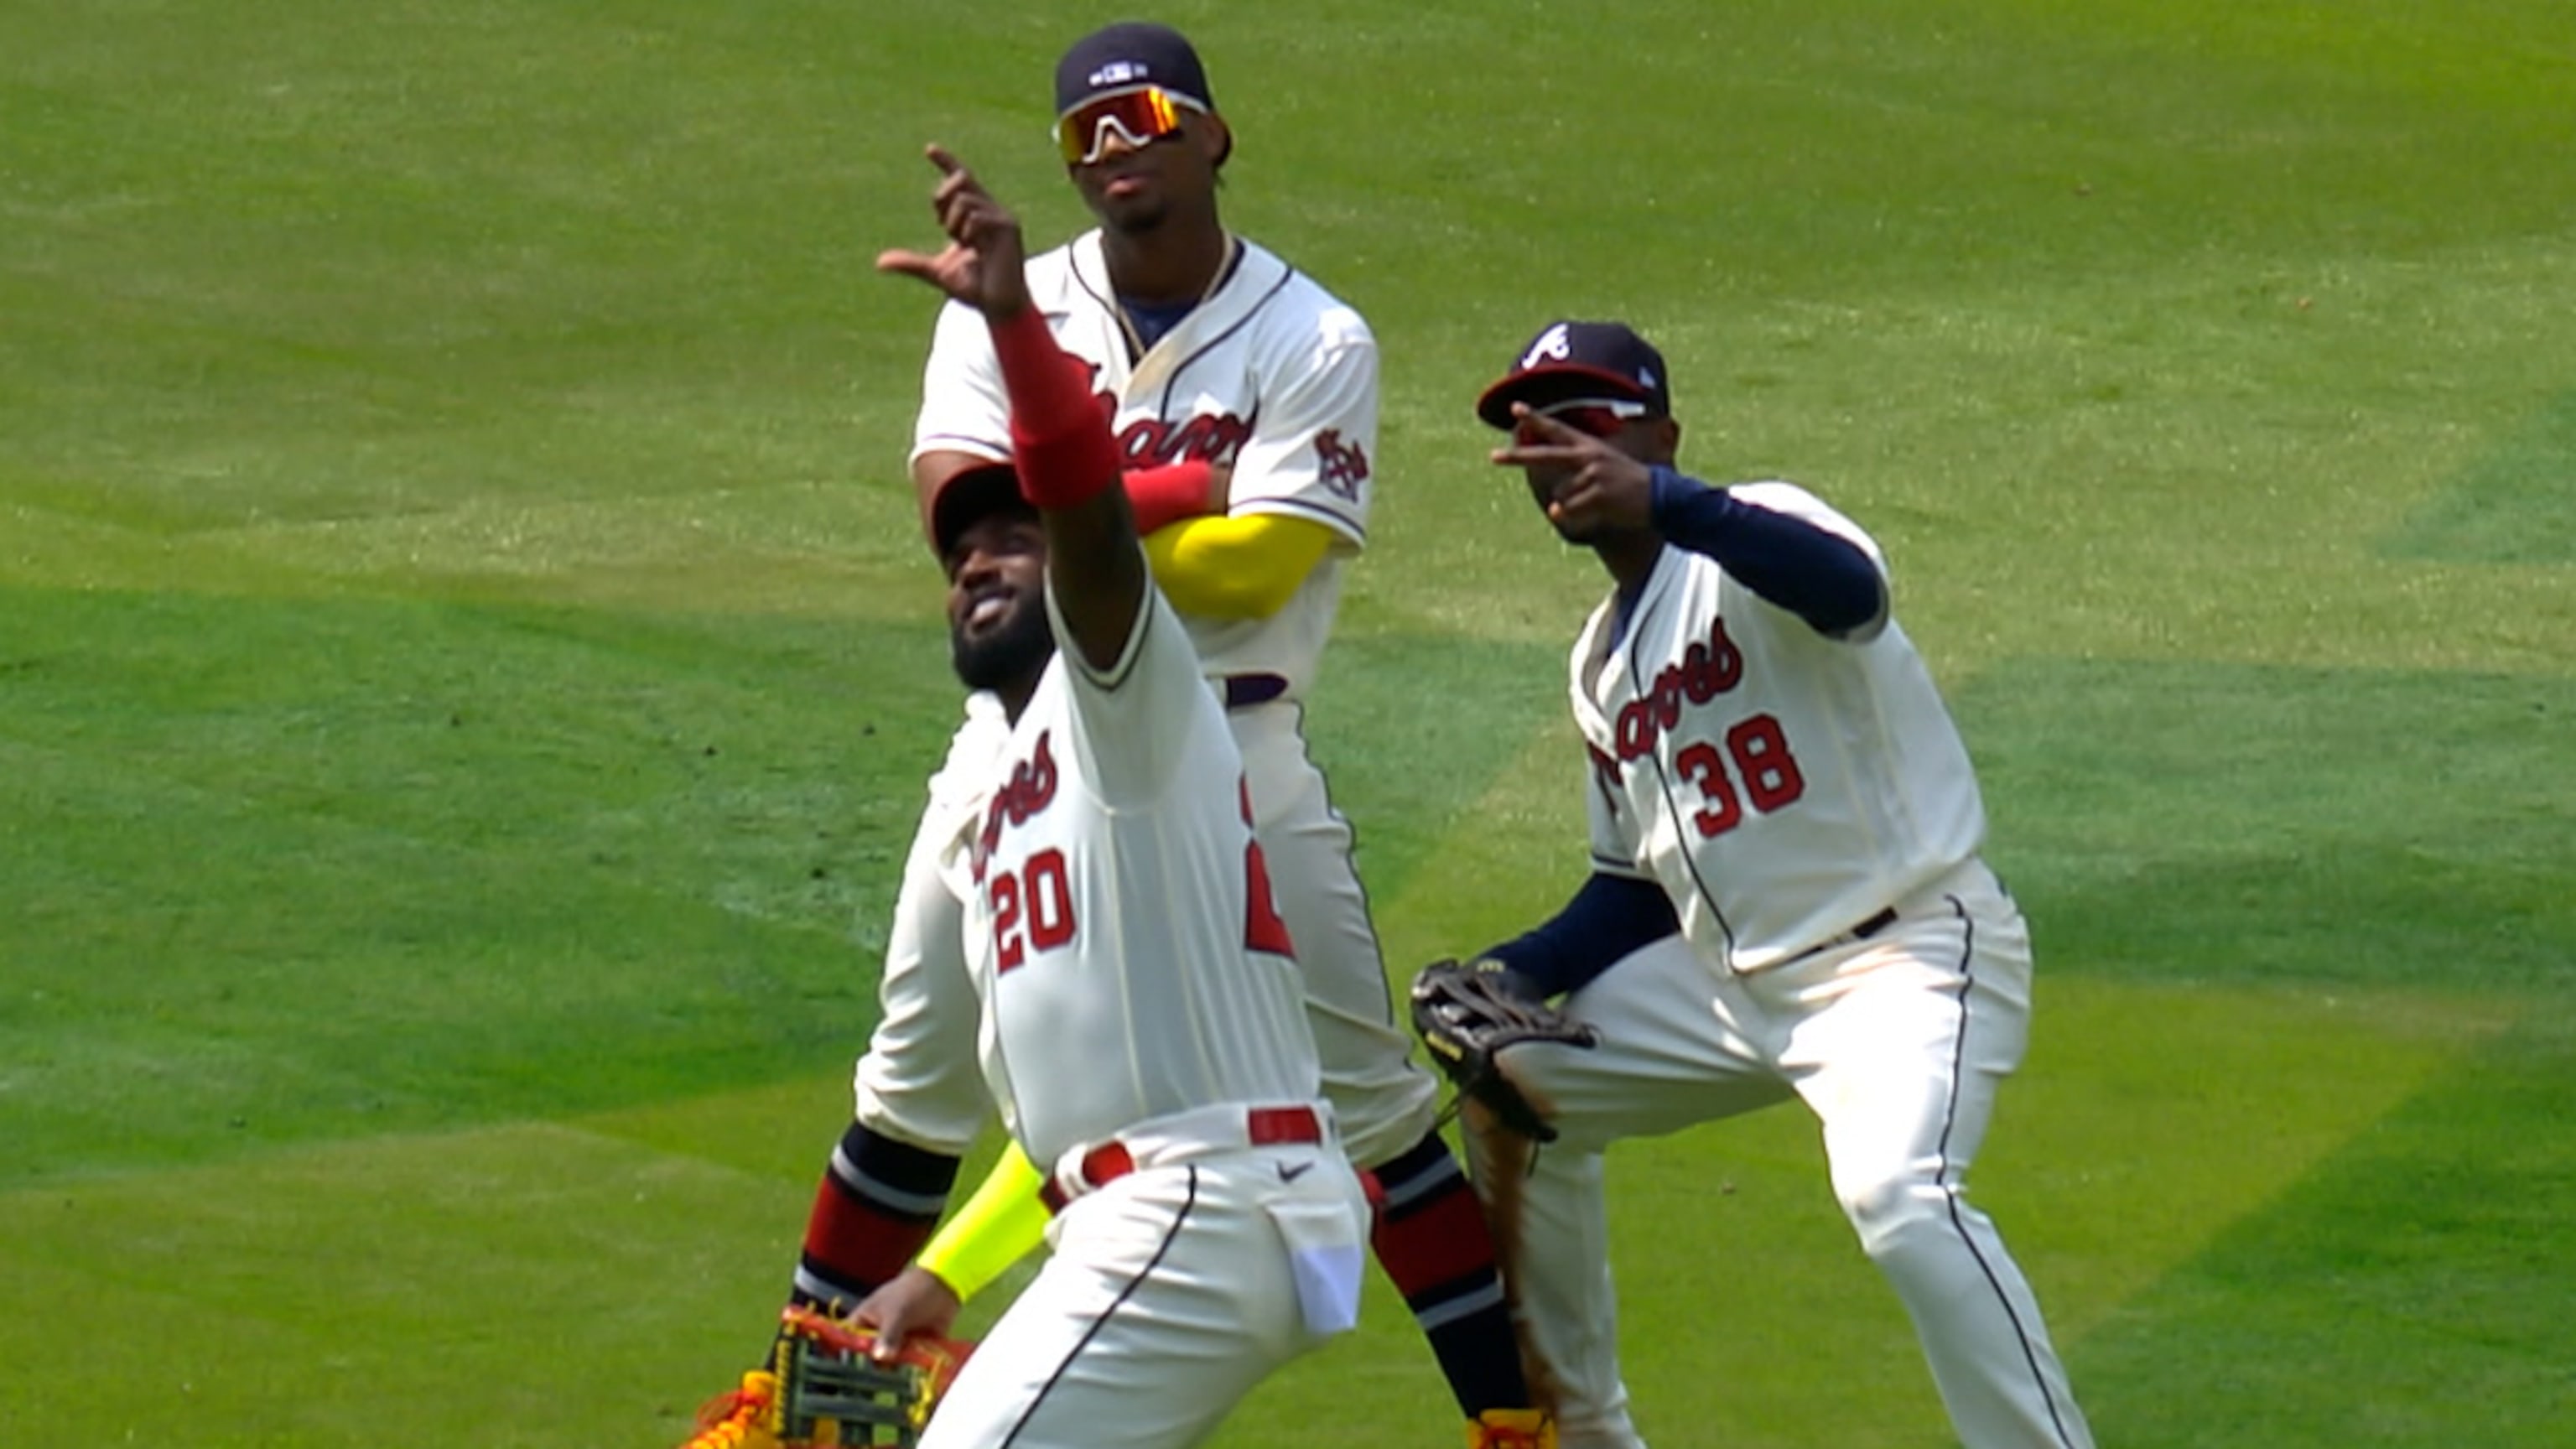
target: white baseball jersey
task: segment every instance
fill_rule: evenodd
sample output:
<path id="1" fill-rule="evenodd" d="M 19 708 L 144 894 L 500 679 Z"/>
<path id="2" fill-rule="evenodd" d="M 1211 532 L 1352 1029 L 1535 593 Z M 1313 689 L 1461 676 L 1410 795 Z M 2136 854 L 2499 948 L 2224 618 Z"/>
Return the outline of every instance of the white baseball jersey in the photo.
<path id="1" fill-rule="evenodd" d="M 1059 344 L 1093 368 L 1096 389 L 1115 403 L 1113 426 L 1128 469 L 1196 459 L 1231 467 L 1229 513 L 1278 513 L 1312 520 L 1332 530 L 1339 544 L 1280 612 L 1260 619 L 1186 619 L 1207 674 L 1278 674 L 1299 699 L 1312 681 L 1337 608 L 1343 560 L 1365 546 L 1377 421 L 1377 360 L 1374 339 L 1360 315 L 1266 249 L 1244 241 L 1201 304 L 1150 349 L 1137 351 L 1110 284 L 1097 230 L 1029 261 L 1027 281 Z M 1008 456 L 1008 405 L 982 315 L 953 301 L 940 313 L 929 355 L 912 456 L 950 450 L 998 460 Z"/>
<path id="2" fill-rule="evenodd" d="M 1865 641 L 1826 639 L 1798 617 L 1760 598 L 1707 557 L 1668 545 L 1633 605 L 1624 635 L 1616 640 L 1616 597 L 1593 614 L 1572 652 L 1572 705 L 1592 761 L 1591 840 L 1596 870 L 1659 881 L 1674 902 L 1684 931 L 1705 958 L 1745 972 L 1776 964 L 1859 925 L 1901 897 L 1972 858 L 1984 838 L 1984 812 L 1969 758 L 1921 657 L 1893 621 Z M 1881 550 L 1859 527 L 1798 486 L 1773 481 L 1733 487 L 1737 499 L 1807 520 L 1859 545 L 1886 578 Z"/>
<path id="3" fill-rule="evenodd" d="M 1152 590 L 1117 664 L 1095 675 L 1072 651 L 1059 651 L 1013 729 L 981 810 L 946 846 L 939 870 L 964 907 L 967 970 L 982 1001 L 980 1055 L 985 1081 L 1008 1129 L 1039 1165 L 1144 1121 L 1218 1103 L 1314 1103 L 1321 1077 L 1298 975 L 1252 832 L 1240 754 L 1183 629 L 1158 592 Z"/>

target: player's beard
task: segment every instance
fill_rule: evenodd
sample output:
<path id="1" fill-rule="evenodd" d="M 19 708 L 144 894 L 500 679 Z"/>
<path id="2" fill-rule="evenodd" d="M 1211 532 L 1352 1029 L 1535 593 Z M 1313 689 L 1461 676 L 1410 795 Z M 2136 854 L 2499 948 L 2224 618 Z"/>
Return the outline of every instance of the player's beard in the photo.
<path id="1" fill-rule="evenodd" d="M 970 635 L 962 625 L 952 627 L 952 664 L 959 681 L 972 690 L 999 689 L 1014 682 L 1034 677 L 1049 662 L 1055 647 L 1047 611 L 1034 601 L 1024 599 L 998 628 L 981 635 Z"/>
<path id="2" fill-rule="evenodd" d="M 1149 194 L 1132 202 L 1117 204 L 1102 208 L 1101 219 L 1107 229 L 1129 238 L 1143 238 L 1152 236 L 1163 228 L 1171 213 L 1170 201 L 1157 194 Z"/>

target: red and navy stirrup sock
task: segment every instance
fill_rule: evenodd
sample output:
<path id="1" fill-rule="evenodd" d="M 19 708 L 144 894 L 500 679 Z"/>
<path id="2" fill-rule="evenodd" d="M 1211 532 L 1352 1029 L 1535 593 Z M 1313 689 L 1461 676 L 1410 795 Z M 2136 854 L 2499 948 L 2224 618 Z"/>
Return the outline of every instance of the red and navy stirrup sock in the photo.
<path id="1" fill-rule="evenodd" d="M 817 1190 L 791 1292 L 791 1304 L 845 1312 L 907 1265 L 934 1232 L 958 1173 L 959 1159 L 906 1145 L 854 1123 L 839 1142 Z"/>
<path id="2" fill-rule="evenodd" d="M 1374 1170 L 1385 1195 L 1372 1235 L 1373 1251 L 1420 1324 L 1463 1412 L 1471 1419 L 1489 1409 L 1529 1407 L 1531 1400 L 1498 1271 L 1494 1243 L 1471 1184 L 1444 1141 L 1435 1131 L 1402 1155 Z"/>

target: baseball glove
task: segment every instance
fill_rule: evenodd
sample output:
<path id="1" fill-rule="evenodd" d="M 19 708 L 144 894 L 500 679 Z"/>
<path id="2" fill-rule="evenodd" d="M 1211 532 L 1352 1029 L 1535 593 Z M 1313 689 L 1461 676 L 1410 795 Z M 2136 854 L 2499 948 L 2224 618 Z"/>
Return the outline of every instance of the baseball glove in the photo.
<path id="1" fill-rule="evenodd" d="M 779 1381 L 779 1437 L 786 1443 L 913 1446 L 936 1405 L 975 1345 L 921 1334 L 908 1338 L 894 1357 L 881 1363 L 870 1355 L 877 1339 L 867 1327 L 805 1308 L 785 1308 L 772 1365 Z"/>
<path id="2" fill-rule="evenodd" d="M 1436 1062 L 1462 1095 L 1480 1103 L 1511 1129 L 1543 1143 L 1558 1136 L 1537 1106 L 1498 1068 L 1496 1053 L 1519 1042 L 1544 1041 L 1588 1049 L 1597 1043 L 1597 1033 L 1544 1003 L 1518 974 L 1490 958 L 1466 965 L 1447 958 L 1423 968 L 1410 987 L 1412 1021 Z"/>

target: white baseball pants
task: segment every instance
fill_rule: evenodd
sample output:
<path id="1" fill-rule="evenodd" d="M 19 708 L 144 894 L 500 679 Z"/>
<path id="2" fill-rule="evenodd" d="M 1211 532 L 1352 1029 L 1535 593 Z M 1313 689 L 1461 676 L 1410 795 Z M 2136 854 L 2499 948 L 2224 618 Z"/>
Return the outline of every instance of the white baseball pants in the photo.
<path id="1" fill-rule="evenodd" d="M 1145 1165 L 1073 1200 L 1049 1225 L 1051 1252 L 1040 1272 L 978 1346 L 931 1418 L 920 1449 L 1178 1449 L 1203 1442 L 1252 1388 L 1273 1371 L 1350 1325 L 1358 1296 L 1370 1212 L 1359 1180 L 1336 1143 L 1229 1149 Z"/>
<path id="2" fill-rule="evenodd" d="M 1601 1151 L 1616 1140 L 1661 1135 L 1798 1096 L 1820 1120 L 1833 1190 L 1862 1244 L 1905 1303 L 1959 1438 L 1970 1449 L 2091 1449 L 2092 1441 L 2028 1285 L 1990 1220 L 1966 1200 L 1964 1179 L 1988 1125 L 1998 1085 L 2021 1063 L 2027 1041 L 2033 961 L 2019 910 L 1983 864 L 1972 863 L 1898 905 L 1897 920 L 1866 940 L 1840 942 L 1762 972 L 1738 975 L 1704 961 L 1677 935 L 1635 953 L 1568 999 L 1570 1014 L 1600 1030 L 1600 1044 L 1589 1051 L 1535 1042 L 1505 1052 L 1509 1073 L 1555 1105 L 1560 1141 L 1543 1147 L 1522 1189 L 1516 1291 L 1525 1323 L 1559 1388 L 1563 1449 L 1641 1449 L 1618 1366 Z"/>

